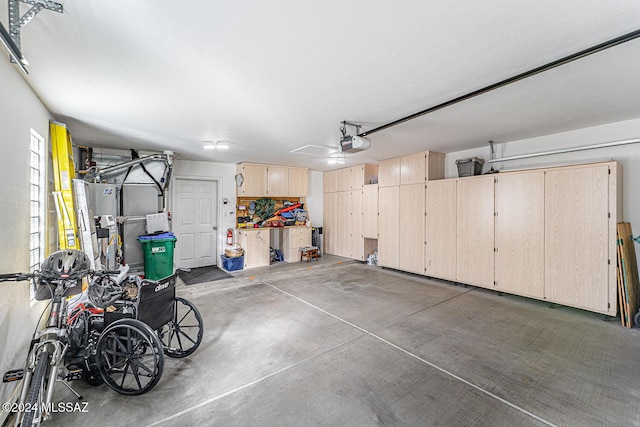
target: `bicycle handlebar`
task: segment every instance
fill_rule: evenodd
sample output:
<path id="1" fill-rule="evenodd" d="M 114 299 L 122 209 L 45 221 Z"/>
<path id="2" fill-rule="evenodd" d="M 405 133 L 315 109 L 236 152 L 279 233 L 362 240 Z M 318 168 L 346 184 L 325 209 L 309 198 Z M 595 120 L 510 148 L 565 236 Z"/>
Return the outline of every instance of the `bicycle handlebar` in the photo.
<path id="1" fill-rule="evenodd" d="M 0 274 L 0 282 L 5 281 L 25 281 L 33 278 L 37 276 L 37 273 L 11 273 L 7 274 Z"/>
<path id="2" fill-rule="evenodd" d="M 24 281 L 36 278 L 42 275 L 42 273 L 38 271 L 31 273 L 16 273 L 0 274 L 0 282 L 11 281 Z M 89 270 L 87 276 L 93 277 L 97 276 L 101 277 L 106 276 L 117 275 L 121 273 L 120 270 L 103 270 L 99 271 Z M 66 279 L 60 278 L 61 281 Z"/>

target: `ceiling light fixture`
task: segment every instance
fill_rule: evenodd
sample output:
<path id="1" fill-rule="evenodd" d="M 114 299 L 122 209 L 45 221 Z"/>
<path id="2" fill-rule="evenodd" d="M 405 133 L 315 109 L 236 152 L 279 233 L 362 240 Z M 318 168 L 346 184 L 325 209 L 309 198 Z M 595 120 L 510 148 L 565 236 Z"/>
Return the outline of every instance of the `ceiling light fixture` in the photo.
<path id="1" fill-rule="evenodd" d="M 328 160 L 328 163 L 331 164 L 345 164 L 346 162 L 346 156 L 343 154 L 334 154 L 336 155 L 332 155 Z"/>
<path id="2" fill-rule="evenodd" d="M 217 141 L 205 140 L 207 141 L 203 141 L 203 145 L 202 148 L 206 150 L 227 150 L 231 147 L 229 141 L 223 140 Z"/>

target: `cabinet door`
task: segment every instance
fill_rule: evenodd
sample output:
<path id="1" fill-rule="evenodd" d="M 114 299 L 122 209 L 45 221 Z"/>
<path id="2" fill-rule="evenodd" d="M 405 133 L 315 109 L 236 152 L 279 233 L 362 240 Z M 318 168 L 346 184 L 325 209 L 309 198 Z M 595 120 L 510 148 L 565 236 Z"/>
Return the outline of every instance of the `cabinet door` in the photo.
<path id="1" fill-rule="evenodd" d="M 336 193 L 337 194 L 336 203 L 336 255 L 344 257 L 349 257 L 351 252 L 350 233 L 349 227 L 350 223 L 349 198 L 349 191 L 341 191 Z"/>
<path id="2" fill-rule="evenodd" d="M 300 261 L 300 254 L 299 247 L 311 246 L 311 230 L 305 227 L 287 227 L 282 230 L 282 250 L 285 262 L 295 262 Z"/>
<path id="3" fill-rule="evenodd" d="M 424 268 L 425 257 L 424 253 L 425 243 L 425 186 L 423 182 L 418 184 L 406 185 L 400 185 L 399 216 L 399 268 L 402 270 L 420 274 L 424 274 Z"/>
<path id="4" fill-rule="evenodd" d="M 294 168 L 290 167 L 288 170 L 288 191 L 287 195 L 297 197 L 306 197 L 308 194 L 308 168 Z"/>
<path id="5" fill-rule="evenodd" d="M 395 268 L 399 268 L 399 233 L 400 229 L 399 216 L 399 211 L 400 193 L 399 186 L 383 187 L 379 188 L 379 219 L 378 262 L 380 266 Z"/>
<path id="6" fill-rule="evenodd" d="M 270 234 L 268 229 L 263 230 L 249 231 L 241 230 L 238 232 L 240 243 L 245 250 L 244 259 L 244 268 L 251 268 L 270 265 Z"/>
<path id="7" fill-rule="evenodd" d="M 360 190 L 363 188 L 364 180 L 364 165 L 355 166 L 350 168 L 350 190 Z"/>
<path id="8" fill-rule="evenodd" d="M 323 252 L 330 254 L 337 255 L 336 248 L 336 232 L 337 210 L 336 212 L 337 204 L 337 192 L 332 192 L 330 193 L 324 193 L 323 204 L 323 237 L 322 242 L 323 246 Z"/>
<path id="9" fill-rule="evenodd" d="M 350 235 L 350 253 L 349 257 L 355 259 L 364 260 L 364 239 L 362 233 L 362 216 L 363 218 L 362 205 L 363 197 L 362 190 L 349 191 L 349 210 L 351 214 L 349 217 L 350 221 L 349 225 Z"/>
<path id="10" fill-rule="evenodd" d="M 595 166 L 580 168 L 562 169 L 546 172 L 545 179 L 545 296 L 547 300 L 585 309 L 606 313 L 616 301 L 609 301 L 608 288 L 609 284 L 608 275 L 609 259 L 608 254 L 609 240 L 616 237 L 609 235 L 608 182 L 608 166 Z"/>
<path id="11" fill-rule="evenodd" d="M 378 184 L 371 184 L 363 186 L 363 237 L 370 239 L 378 239 Z"/>
<path id="12" fill-rule="evenodd" d="M 394 158 L 380 161 L 378 168 L 378 182 L 380 187 L 396 186 L 400 185 L 400 157 Z"/>
<path id="13" fill-rule="evenodd" d="M 327 193 L 330 192 L 337 192 L 337 171 L 333 171 L 328 171 L 323 173 L 323 192 Z"/>
<path id="14" fill-rule="evenodd" d="M 494 177 L 489 175 L 484 177 L 475 177 L 457 180 L 457 252 L 456 256 L 457 266 L 457 281 L 478 286 L 489 288 L 494 288 Z"/>
<path id="15" fill-rule="evenodd" d="M 268 195 L 273 197 L 282 196 L 288 196 L 289 186 L 288 167 L 274 166 L 268 166 L 267 173 L 268 171 Z"/>
<path id="16" fill-rule="evenodd" d="M 542 299 L 544 294 L 544 172 L 529 172 L 525 173 L 497 175 L 495 185 L 495 204 L 496 208 L 495 225 L 495 289 L 507 292 Z"/>
<path id="17" fill-rule="evenodd" d="M 453 281 L 457 280 L 456 272 L 457 222 L 457 215 L 456 180 L 440 180 L 427 182 L 425 206 L 426 213 L 425 222 L 426 245 L 425 250 L 425 271 L 426 275 Z"/>
<path id="18" fill-rule="evenodd" d="M 400 185 L 405 185 L 423 183 L 426 179 L 426 156 L 424 152 L 414 154 L 401 157 L 400 176 Z"/>
<path id="19" fill-rule="evenodd" d="M 244 180 L 242 186 L 240 187 L 240 191 L 243 196 L 263 196 L 267 194 L 267 165 L 249 164 L 243 164 L 242 171 Z"/>
<path id="20" fill-rule="evenodd" d="M 350 168 L 337 169 L 337 191 L 347 191 L 350 189 L 351 181 L 351 172 Z"/>

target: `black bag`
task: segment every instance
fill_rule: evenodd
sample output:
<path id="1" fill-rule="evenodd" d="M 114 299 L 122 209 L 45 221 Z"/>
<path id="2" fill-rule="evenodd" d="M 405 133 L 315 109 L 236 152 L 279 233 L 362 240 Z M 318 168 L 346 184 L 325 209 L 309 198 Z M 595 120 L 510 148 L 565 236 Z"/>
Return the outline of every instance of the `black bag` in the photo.
<path id="1" fill-rule="evenodd" d="M 163 279 L 156 283 L 143 282 L 140 291 L 138 310 L 138 319 L 151 327 L 152 329 L 157 330 L 172 320 L 174 316 L 175 302 L 175 288 L 176 276 L 172 275 Z"/>

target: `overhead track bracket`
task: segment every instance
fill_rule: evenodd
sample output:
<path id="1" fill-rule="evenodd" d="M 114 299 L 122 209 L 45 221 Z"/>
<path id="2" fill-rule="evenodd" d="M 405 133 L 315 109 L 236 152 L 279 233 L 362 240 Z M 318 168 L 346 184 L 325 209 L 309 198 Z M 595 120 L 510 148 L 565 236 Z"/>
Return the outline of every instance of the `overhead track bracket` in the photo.
<path id="1" fill-rule="evenodd" d="M 49 10 L 63 14 L 63 8 L 62 4 L 49 0 L 8 0 L 8 6 L 9 28 L 8 32 L 0 23 L 0 38 L 3 44 L 10 53 L 11 62 L 17 63 L 26 74 L 27 72 L 25 65 L 29 65 L 26 59 L 21 53 L 20 30 L 27 24 L 43 9 Z M 20 16 L 20 2 L 31 5 L 28 11 Z"/>

